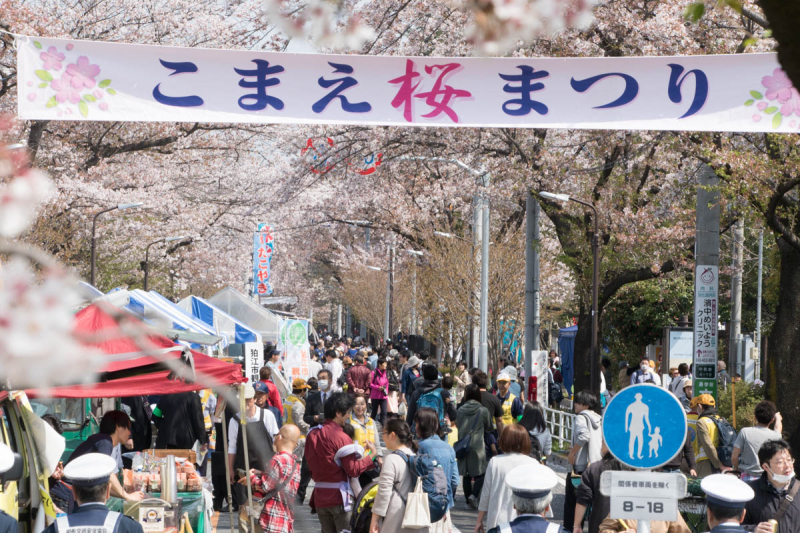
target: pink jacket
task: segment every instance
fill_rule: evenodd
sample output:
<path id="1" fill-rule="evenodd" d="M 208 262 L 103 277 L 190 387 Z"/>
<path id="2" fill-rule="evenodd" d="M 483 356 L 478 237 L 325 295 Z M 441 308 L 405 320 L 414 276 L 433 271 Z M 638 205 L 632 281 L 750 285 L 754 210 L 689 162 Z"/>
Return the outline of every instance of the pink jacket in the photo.
<path id="1" fill-rule="evenodd" d="M 389 383 L 387 372 L 377 369 L 370 374 L 370 399 L 375 399 L 380 400 L 388 398 L 387 392 Z"/>

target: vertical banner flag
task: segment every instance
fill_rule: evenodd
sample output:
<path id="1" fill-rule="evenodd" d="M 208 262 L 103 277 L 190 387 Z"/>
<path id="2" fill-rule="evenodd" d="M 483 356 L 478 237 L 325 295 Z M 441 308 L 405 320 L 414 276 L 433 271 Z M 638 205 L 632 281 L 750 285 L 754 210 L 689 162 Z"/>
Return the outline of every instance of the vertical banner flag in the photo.
<path id="1" fill-rule="evenodd" d="M 245 365 L 247 373 L 247 377 L 250 381 L 252 383 L 259 381 L 260 377 L 259 373 L 260 369 L 263 365 L 263 346 L 261 346 L 257 343 L 244 343 L 243 348 L 244 349 Z"/>
<path id="2" fill-rule="evenodd" d="M 411 57 L 310 54 L 153 46 L 16 36 L 18 116 L 26 120 L 208 122 L 462 127 L 663 130 L 797 133 L 800 129 L 800 109 L 792 85 L 773 53 L 652 57 L 550 58 Z"/>
<path id="3" fill-rule="evenodd" d="M 716 379 L 717 365 L 718 331 L 718 267 L 710 265 L 697 265 L 695 283 L 694 326 L 693 369 L 693 392 L 695 396 L 706 393 L 711 394 L 716 398 L 717 394 L 717 383 Z"/>
<path id="4" fill-rule="evenodd" d="M 308 379 L 310 370 L 309 365 L 310 347 L 308 341 L 308 321 L 304 320 L 288 319 L 280 319 L 280 332 L 277 345 L 277 349 L 284 354 L 284 362 L 283 366 L 285 375 L 288 381 L 292 381 L 297 378 Z"/>
<path id="5" fill-rule="evenodd" d="M 273 228 L 269 225 L 261 223 L 258 226 L 258 231 L 254 233 L 253 272 L 254 277 L 253 281 L 254 293 L 260 295 L 267 295 L 272 294 L 273 290 L 271 282 L 272 277 L 271 270 L 271 262 L 274 251 L 274 247 Z"/>

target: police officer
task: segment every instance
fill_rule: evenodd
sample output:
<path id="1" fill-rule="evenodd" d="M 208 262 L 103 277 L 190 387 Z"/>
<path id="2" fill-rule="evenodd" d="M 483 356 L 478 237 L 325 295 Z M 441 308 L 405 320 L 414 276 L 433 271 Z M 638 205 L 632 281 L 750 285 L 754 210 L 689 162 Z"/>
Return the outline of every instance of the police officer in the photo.
<path id="1" fill-rule="evenodd" d="M 105 503 L 110 495 L 110 477 L 116 471 L 116 461 L 107 455 L 99 453 L 89 453 L 79 457 L 67 464 L 64 470 L 65 481 L 71 485 L 78 507 L 71 515 L 58 517 L 55 522 L 46 529 L 44 533 L 77 533 L 81 531 L 96 533 L 143 533 L 142 526 L 129 517 L 107 510 Z"/>
<path id="2" fill-rule="evenodd" d="M 747 530 L 740 525 L 745 516 L 745 508 L 747 503 L 754 498 L 754 491 L 749 485 L 734 476 L 722 474 L 713 474 L 701 480 L 701 488 L 706 493 L 707 509 L 707 520 L 711 533 L 725 533 L 743 532 Z"/>
<path id="3" fill-rule="evenodd" d="M 0 478 L 3 476 L 1 475 L 11 469 L 14 463 L 14 455 L 10 448 L 4 444 L 0 443 Z M 17 533 L 18 529 L 18 524 L 16 520 L 1 509 L 0 510 L 0 533 Z"/>
<path id="4" fill-rule="evenodd" d="M 549 512 L 552 499 L 552 489 L 556 486 L 558 478 L 554 471 L 543 465 L 536 464 L 532 465 L 527 465 L 514 468 L 508 473 L 505 481 L 512 493 L 512 498 L 518 517 L 509 523 L 501 524 L 489 531 L 489 533 L 567 533 L 559 524 L 549 523 L 544 516 Z"/>

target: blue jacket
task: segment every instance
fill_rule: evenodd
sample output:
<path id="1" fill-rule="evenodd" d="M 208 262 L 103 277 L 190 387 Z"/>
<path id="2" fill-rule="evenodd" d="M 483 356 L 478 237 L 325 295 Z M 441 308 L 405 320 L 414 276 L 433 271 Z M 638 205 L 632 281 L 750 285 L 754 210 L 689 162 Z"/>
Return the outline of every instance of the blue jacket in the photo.
<path id="1" fill-rule="evenodd" d="M 404 372 L 402 377 L 401 388 L 401 392 L 406 395 L 410 397 L 413 382 L 418 378 L 418 374 L 415 374 L 413 368 L 407 368 Z"/>
<path id="2" fill-rule="evenodd" d="M 443 466 L 448 482 L 448 510 L 454 506 L 454 497 L 458 487 L 459 481 L 459 474 L 454 449 L 447 443 L 441 440 L 436 434 L 419 442 L 419 453 L 428 455 Z"/>
<path id="3" fill-rule="evenodd" d="M 519 398 L 523 398 L 522 394 L 521 393 L 521 386 L 516 382 L 512 382 L 510 385 L 510 392 Z"/>
<path id="4" fill-rule="evenodd" d="M 103 526 L 104 522 L 109 511 L 103 503 L 91 503 L 79 506 L 68 518 L 69 520 L 70 528 L 77 527 Z M 114 533 L 143 533 L 142 526 L 131 518 L 121 515 L 114 529 Z M 57 523 L 53 523 L 44 530 L 44 533 L 58 533 Z"/>
<path id="5" fill-rule="evenodd" d="M 520 516 L 515 519 L 509 524 L 501 524 L 489 530 L 489 533 L 504 533 L 509 530 L 512 533 L 567 533 L 559 524 L 552 524 L 539 515 L 531 515 L 529 514 Z"/>
<path id="6" fill-rule="evenodd" d="M 1 510 L 0 511 L 0 533 L 17 533 L 18 529 L 18 524 L 16 520 L 12 517 Z"/>

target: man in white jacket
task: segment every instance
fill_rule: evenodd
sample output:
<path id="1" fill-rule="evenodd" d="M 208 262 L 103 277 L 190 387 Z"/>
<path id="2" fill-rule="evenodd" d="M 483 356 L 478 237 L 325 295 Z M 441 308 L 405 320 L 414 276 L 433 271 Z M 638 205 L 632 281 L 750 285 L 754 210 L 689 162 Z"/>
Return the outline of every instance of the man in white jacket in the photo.
<path id="1" fill-rule="evenodd" d="M 572 466 L 572 472 L 567 476 L 566 485 L 563 527 L 568 531 L 573 531 L 574 522 L 576 501 L 576 492 L 571 479 L 580 476 L 589 464 L 601 460 L 602 436 L 601 417 L 597 412 L 599 408 L 599 399 L 595 394 L 589 391 L 580 391 L 575 396 L 573 403 L 573 408 L 575 415 L 573 419 L 572 446 L 567 458 Z"/>

